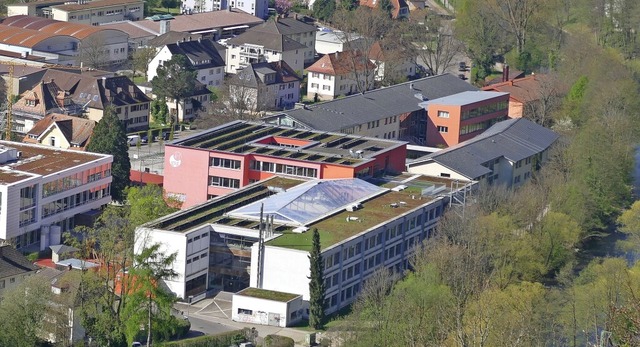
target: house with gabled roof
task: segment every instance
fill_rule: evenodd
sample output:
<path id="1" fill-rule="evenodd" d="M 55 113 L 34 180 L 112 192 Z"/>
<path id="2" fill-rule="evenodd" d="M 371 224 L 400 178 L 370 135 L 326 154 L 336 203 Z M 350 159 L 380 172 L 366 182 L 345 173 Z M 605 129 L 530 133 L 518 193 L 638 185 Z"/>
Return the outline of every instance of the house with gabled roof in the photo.
<path id="1" fill-rule="evenodd" d="M 38 267 L 32 263 L 19 251 L 8 243 L 4 243 L 0 245 L 0 298 L 8 291 L 17 286 L 28 276 L 35 274 Z"/>
<path id="2" fill-rule="evenodd" d="M 311 99 L 326 100 L 331 100 L 337 97 L 356 93 L 360 93 L 363 88 L 366 92 L 374 88 L 374 79 L 376 67 L 369 59 L 360 52 L 352 51 L 344 51 L 327 54 L 322 57 L 312 65 L 308 67 L 307 98 Z"/>
<path id="3" fill-rule="evenodd" d="M 509 93 L 509 118 L 515 118 L 526 117 L 530 119 L 535 119 L 539 117 L 539 112 L 544 111 L 545 103 L 549 106 L 554 98 L 559 98 L 563 93 L 553 82 L 549 76 L 536 74 L 521 78 L 517 78 L 503 82 L 489 85 L 482 88 L 482 90 L 504 92 Z"/>
<path id="4" fill-rule="evenodd" d="M 147 129 L 149 122 L 149 106 L 151 99 L 144 93 L 126 76 L 102 77 L 97 77 L 89 73 L 76 74 L 64 71 L 49 69 L 44 76 L 45 80 L 54 80 L 59 87 L 69 92 L 74 103 L 81 105 L 87 118 L 97 122 L 101 120 L 107 107 L 113 107 L 119 119 L 124 123 L 127 132 Z"/>
<path id="5" fill-rule="evenodd" d="M 16 132 L 24 134 L 32 129 L 34 125 L 49 114 L 54 113 L 74 115 L 82 115 L 82 107 L 73 101 L 69 92 L 62 89 L 52 80 L 46 82 L 42 81 L 29 90 L 22 94 L 19 100 L 12 105 L 13 126 Z"/>
<path id="6" fill-rule="evenodd" d="M 66 149 L 85 150 L 91 136 L 96 123 L 95 121 L 83 118 L 54 113 L 48 115 L 34 125 L 24 138 L 22 142 L 29 143 L 39 144 Z"/>
<path id="7" fill-rule="evenodd" d="M 164 62 L 168 61 L 175 55 L 182 55 L 197 73 L 197 80 L 204 85 L 211 87 L 219 87 L 223 84 L 225 64 L 223 57 L 219 52 L 224 50 L 224 47 L 210 40 L 199 38 L 191 40 L 190 35 L 188 39 L 182 38 L 182 40 L 168 44 L 161 48 L 149 64 L 147 74 L 149 82 L 157 75 L 157 70 Z"/>
<path id="8" fill-rule="evenodd" d="M 524 118 L 507 120 L 497 123 L 481 134 L 471 139 L 445 149 L 411 161 L 407 163 L 407 172 L 455 179 L 472 180 L 488 184 L 505 185 L 509 187 L 517 187 L 530 179 L 533 173 L 537 171 L 548 159 L 550 149 L 560 136 L 551 130 Z"/>
<path id="9" fill-rule="evenodd" d="M 243 98 L 242 104 L 253 108 L 248 111 L 254 112 L 275 109 L 283 109 L 292 108 L 295 103 L 299 101 L 300 97 L 300 83 L 301 79 L 291 67 L 287 63 L 283 62 L 264 62 L 251 64 L 239 71 L 230 79 L 228 83 L 230 87 L 231 97 L 238 98 Z"/>
<path id="10" fill-rule="evenodd" d="M 306 49 L 303 49 L 303 58 L 305 63 L 313 62 L 315 58 L 315 37 L 316 27 L 301 20 L 299 18 L 297 14 L 292 17 L 277 17 L 272 21 L 268 21 L 251 29 L 253 31 L 269 33 L 277 33 L 302 44 L 306 46 Z"/>
<path id="11" fill-rule="evenodd" d="M 408 18 L 409 14 L 409 6 L 405 0 L 391 0 L 389 1 L 393 8 L 392 8 L 390 12 L 392 18 L 397 19 Z M 381 0 L 360 0 L 360 6 L 365 6 L 374 9 L 380 7 Z"/>
<path id="12" fill-rule="evenodd" d="M 243 68 L 252 63 L 285 61 L 295 71 L 303 71 L 305 59 L 305 53 L 311 48 L 291 38 L 280 30 L 276 22 L 270 20 L 261 25 L 249 29 L 242 34 L 226 41 L 227 48 L 226 67 L 226 73 L 236 73 L 237 70 Z"/>

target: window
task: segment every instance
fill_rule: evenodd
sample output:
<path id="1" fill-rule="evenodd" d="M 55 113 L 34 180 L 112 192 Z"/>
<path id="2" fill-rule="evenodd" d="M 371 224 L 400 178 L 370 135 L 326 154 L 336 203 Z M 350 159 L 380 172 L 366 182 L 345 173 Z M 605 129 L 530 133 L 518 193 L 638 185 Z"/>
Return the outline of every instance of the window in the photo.
<path id="1" fill-rule="evenodd" d="M 56 140 L 54 136 L 50 137 L 50 145 L 53 147 L 55 147 L 56 143 Z"/>
<path id="2" fill-rule="evenodd" d="M 210 176 L 210 186 L 218 186 L 228 188 L 235 188 L 235 189 L 239 188 L 240 181 L 237 179 L 228 178 L 215 176 Z"/>
<path id="3" fill-rule="evenodd" d="M 240 169 L 241 165 L 241 162 L 237 160 L 218 158 L 210 158 L 210 166 L 215 167 L 220 167 L 232 169 Z"/>
<path id="4" fill-rule="evenodd" d="M 313 73 L 312 72 L 311 77 L 315 78 L 319 78 L 319 73 Z"/>
<path id="5" fill-rule="evenodd" d="M 318 83 L 311 83 L 311 88 L 318 88 L 319 84 L 318 86 Z"/>
<path id="6" fill-rule="evenodd" d="M 10 279 L 10 283 L 15 283 L 15 278 L 13 277 L 11 278 Z"/>
<path id="7" fill-rule="evenodd" d="M 520 182 L 521 178 L 521 176 L 519 175 L 515 177 L 514 180 L 514 184 L 516 184 Z"/>
<path id="8" fill-rule="evenodd" d="M 331 87 L 327 85 L 323 85 L 322 89 L 325 90 L 330 91 L 331 89 Z"/>
<path id="9" fill-rule="evenodd" d="M 516 162 L 515 167 L 517 169 L 521 167 L 522 165 L 522 160 L 520 160 Z"/>
<path id="10" fill-rule="evenodd" d="M 437 127 L 438 131 L 438 132 L 443 133 L 448 133 L 448 127 L 444 126 L 439 126 Z"/>
<path id="11" fill-rule="evenodd" d="M 531 175 L 531 172 L 528 172 L 524 173 L 524 180 L 529 179 Z"/>
<path id="12" fill-rule="evenodd" d="M 253 314 L 252 310 L 245 309 L 239 308 L 238 309 L 238 314 L 242 314 L 251 315 Z"/>
<path id="13" fill-rule="evenodd" d="M 440 173 L 440 177 L 444 177 L 448 178 L 452 176 L 448 173 Z"/>
<path id="14" fill-rule="evenodd" d="M 441 118 L 448 118 L 450 117 L 449 112 L 445 111 L 438 111 L 438 117 Z"/>

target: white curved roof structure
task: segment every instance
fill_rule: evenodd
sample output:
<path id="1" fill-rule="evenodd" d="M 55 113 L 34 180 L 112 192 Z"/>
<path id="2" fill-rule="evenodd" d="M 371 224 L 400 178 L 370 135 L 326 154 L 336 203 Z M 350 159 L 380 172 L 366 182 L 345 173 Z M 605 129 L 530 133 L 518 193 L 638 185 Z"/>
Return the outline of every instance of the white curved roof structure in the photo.
<path id="1" fill-rule="evenodd" d="M 378 195 L 387 190 L 357 178 L 351 179 L 323 180 L 315 180 L 292 188 L 264 199 L 242 207 L 228 213 L 230 217 L 260 220 L 260 206 L 264 205 L 264 217 L 273 216 L 276 223 L 294 226 L 304 226 L 326 217 L 353 205 Z"/>

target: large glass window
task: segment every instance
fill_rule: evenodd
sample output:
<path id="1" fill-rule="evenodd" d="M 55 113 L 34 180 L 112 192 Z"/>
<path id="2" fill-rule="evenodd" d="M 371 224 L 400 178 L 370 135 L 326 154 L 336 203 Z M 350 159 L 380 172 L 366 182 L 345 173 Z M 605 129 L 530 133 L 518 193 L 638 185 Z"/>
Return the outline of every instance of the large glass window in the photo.
<path id="1" fill-rule="evenodd" d="M 210 166 L 215 167 L 220 167 L 232 169 L 240 169 L 241 165 L 241 161 L 237 160 L 218 158 L 210 158 Z"/>
<path id="2" fill-rule="evenodd" d="M 229 188 L 239 188 L 240 184 L 240 183 L 239 179 L 235 179 L 222 177 L 214 176 L 210 176 L 209 178 L 210 180 L 209 185 L 212 186 L 219 186 Z"/>
<path id="3" fill-rule="evenodd" d="M 32 207 L 36 205 L 36 185 L 31 186 L 25 187 L 20 190 L 20 210 L 24 210 L 24 209 Z"/>

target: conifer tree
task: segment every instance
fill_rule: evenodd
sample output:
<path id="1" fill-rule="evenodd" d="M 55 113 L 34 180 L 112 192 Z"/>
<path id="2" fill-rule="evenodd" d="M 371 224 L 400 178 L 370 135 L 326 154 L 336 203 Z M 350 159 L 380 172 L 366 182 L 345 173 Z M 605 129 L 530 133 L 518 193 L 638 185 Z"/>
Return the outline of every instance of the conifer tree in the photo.
<path id="1" fill-rule="evenodd" d="M 309 286 L 310 296 L 309 325 L 315 329 L 320 329 L 323 327 L 324 319 L 324 306 L 325 286 L 323 277 L 323 261 L 321 253 L 320 237 L 317 229 L 313 229 L 312 249 L 309 256 L 310 262 L 310 281 Z"/>
<path id="2" fill-rule="evenodd" d="M 113 178 L 111 185 L 111 195 L 113 200 L 122 202 L 125 197 L 125 188 L 130 185 L 130 172 L 131 166 L 128 151 L 127 135 L 126 134 L 124 124 L 119 120 L 112 107 L 105 108 L 103 117 L 96 125 L 89 144 L 86 151 L 113 155 L 113 161 L 111 169 L 111 174 Z"/>

